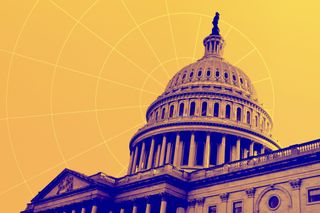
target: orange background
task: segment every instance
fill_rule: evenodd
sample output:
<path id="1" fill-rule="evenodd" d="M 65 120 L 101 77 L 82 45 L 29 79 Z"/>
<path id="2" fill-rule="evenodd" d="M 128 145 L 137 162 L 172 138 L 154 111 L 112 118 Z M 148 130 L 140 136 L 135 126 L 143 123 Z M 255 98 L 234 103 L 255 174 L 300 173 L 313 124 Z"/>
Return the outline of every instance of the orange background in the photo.
<path id="1" fill-rule="evenodd" d="M 274 127 L 273 134 L 282 147 L 318 138 L 320 114 L 319 109 L 320 101 L 319 94 L 320 6 L 316 1 L 308 4 L 304 1 L 216 1 L 184 1 L 180 0 L 168 1 L 132 1 L 128 0 L 110 1 L 32 0 L 24 1 L 3 0 L 0 9 L 0 147 L 0 200 L 1 212 L 17 212 L 25 208 L 25 205 L 65 167 L 89 174 L 101 171 L 114 176 L 124 176 L 129 156 L 128 142 L 137 129 L 143 125 L 147 106 L 163 91 L 166 84 L 173 75 L 184 66 L 201 57 L 203 53 L 202 39 L 210 33 L 212 16 L 217 9 L 221 13 L 220 26 L 221 32 L 226 40 L 225 58 L 245 71 L 255 84 L 260 100 L 274 119 Z"/>

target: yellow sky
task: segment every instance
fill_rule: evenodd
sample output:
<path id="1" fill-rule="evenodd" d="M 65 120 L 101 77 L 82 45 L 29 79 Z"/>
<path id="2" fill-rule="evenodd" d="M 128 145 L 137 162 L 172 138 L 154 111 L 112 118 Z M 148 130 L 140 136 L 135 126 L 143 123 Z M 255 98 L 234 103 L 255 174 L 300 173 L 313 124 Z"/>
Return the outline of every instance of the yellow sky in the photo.
<path id="1" fill-rule="evenodd" d="M 160 94 L 171 77 L 184 66 L 201 57 L 203 53 L 202 40 L 210 32 L 212 16 L 217 9 L 221 15 L 220 31 L 226 40 L 225 58 L 245 71 L 255 84 L 259 98 L 274 119 L 274 127 L 273 134 L 282 147 L 318 138 L 320 114 L 319 110 L 320 100 L 319 96 L 320 4 L 316 2 L 296 1 L 257 0 L 225 1 L 184 1 L 180 0 L 164 1 L 96 1 L 34 0 L 22 1 L 4 0 L 0 9 L 0 120 L 0 168 L 2 172 L 0 184 L 0 202 L 3 212 L 17 212 L 23 209 L 28 201 L 65 167 L 89 174 L 100 171 L 117 176 L 124 174 L 128 158 L 128 142 L 137 129 L 143 125 L 147 106 Z"/>

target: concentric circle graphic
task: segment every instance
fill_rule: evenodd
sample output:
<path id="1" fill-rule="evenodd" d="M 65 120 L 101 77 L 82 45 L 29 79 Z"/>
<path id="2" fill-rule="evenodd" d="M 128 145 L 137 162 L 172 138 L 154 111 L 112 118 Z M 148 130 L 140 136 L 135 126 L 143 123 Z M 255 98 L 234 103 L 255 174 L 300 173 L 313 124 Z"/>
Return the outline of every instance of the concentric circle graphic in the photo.
<path id="1" fill-rule="evenodd" d="M 28 193 L 21 202 L 25 204 L 65 167 L 89 174 L 100 171 L 116 176 L 125 175 L 129 154 L 128 144 L 131 136 L 144 125 L 146 109 L 163 91 L 170 78 L 184 66 L 202 57 L 203 51 L 202 39 L 210 33 L 212 16 L 207 14 L 184 12 L 170 12 L 170 5 L 165 1 L 166 13 L 154 16 L 143 21 L 139 20 L 125 1 L 119 1 L 119 6 L 125 15 L 124 22 L 129 23 L 116 39 L 109 39 L 116 29 L 102 29 L 89 22 L 105 6 L 101 1 L 95 0 L 77 15 L 71 13 L 56 1 L 51 0 L 45 3 L 36 1 L 24 20 L 12 50 L 1 49 L 0 51 L 10 55 L 6 85 L 5 117 L 0 119 L 6 122 L 9 144 L 21 181 L 0 191 L 0 196 L 5 197 L 13 190 L 26 186 Z M 259 50 L 243 32 L 221 17 L 220 27 L 222 35 L 226 41 L 225 58 L 235 65 L 243 69 L 253 81 L 260 99 L 267 111 L 272 115 L 275 107 L 274 87 L 268 66 Z M 26 28 L 35 25 L 29 19 L 45 5 L 72 22 L 63 37 L 53 60 L 46 60 L 19 51 Z M 12 91 L 16 91 L 15 78 L 21 74 L 20 62 L 48 67 L 48 83 L 45 89 L 47 93 L 43 112 L 35 113 L 23 113 L 14 107 Z M 19 128 L 27 124 L 21 134 L 30 135 L 25 139 L 16 136 Z M 48 155 L 49 160 L 36 158 Z M 17 206 L 15 210 L 22 210 L 25 206 Z M 21 154 L 23 149 L 31 155 Z M 26 150 L 25 143 L 31 143 Z M 103 26 L 104 20 L 100 20 L 102 24 L 97 26 Z M 40 138 L 46 140 L 36 141 Z M 36 91 L 37 85 L 33 84 Z M 28 91 L 24 91 L 27 97 Z M 29 140 L 34 137 L 35 141 Z M 31 167 L 33 172 L 28 171 Z"/>

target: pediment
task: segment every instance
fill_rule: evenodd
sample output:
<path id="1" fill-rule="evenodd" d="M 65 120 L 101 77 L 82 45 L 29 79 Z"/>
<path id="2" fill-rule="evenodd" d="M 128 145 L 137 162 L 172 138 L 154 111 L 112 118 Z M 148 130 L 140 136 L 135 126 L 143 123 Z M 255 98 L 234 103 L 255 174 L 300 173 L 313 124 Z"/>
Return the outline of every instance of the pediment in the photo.
<path id="1" fill-rule="evenodd" d="M 80 190 L 78 189 L 89 187 L 92 183 L 92 179 L 91 181 L 88 177 L 74 171 L 73 171 L 66 169 L 64 171 L 60 173 L 57 177 L 46 186 L 33 200 L 37 200 L 37 201 L 69 193 L 73 191 Z"/>

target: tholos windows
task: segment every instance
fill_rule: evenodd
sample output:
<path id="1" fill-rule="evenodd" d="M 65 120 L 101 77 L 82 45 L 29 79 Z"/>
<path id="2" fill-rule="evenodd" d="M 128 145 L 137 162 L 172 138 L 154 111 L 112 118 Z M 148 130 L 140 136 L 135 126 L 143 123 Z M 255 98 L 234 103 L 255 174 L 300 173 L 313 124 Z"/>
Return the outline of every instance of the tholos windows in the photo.
<path id="1" fill-rule="evenodd" d="M 207 102 L 203 102 L 202 105 L 202 109 L 201 114 L 202 116 L 206 116 L 207 114 Z"/>
<path id="2" fill-rule="evenodd" d="M 241 109 L 239 106 L 237 109 L 237 114 L 236 115 L 237 121 L 241 121 L 242 116 L 241 115 Z"/>
<path id="3" fill-rule="evenodd" d="M 162 110 L 161 119 L 164 119 L 165 117 L 165 111 L 166 111 L 164 107 Z"/>
<path id="4" fill-rule="evenodd" d="M 192 102 L 190 105 L 190 116 L 193 116 L 195 113 L 195 102 Z"/>
<path id="5" fill-rule="evenodd" d="M 170 106 L 169 117 L 172 118 L 173 117 L 174 109 L 174 105 L 172 105 Z"/>
<path id="6" fill-rule="evenodd" d="M 231 109 L 230 105 L 226 105 L 226 109 L 225 116 L 227 119 L 230 119 L 231 115 Z"/>
<path id="7" fill-rule="evenodd" d="M 215 103 L 214 106 L 214 114 L 213 112 L 214 116 L 214 117 L 218 117 L 219 115 L 219 103 Z"/>
<path id="8" fill-rule="evenodd" d="M 184 112 L 184 103 L 180 103 L 179 110 L 179 116 L 183 116 Z"/>
<path id="9" fill-rule="evenodd" d="M 247 111 L 247 124 L 250 124 L 251 122 L 251 115 L 249 111 Z"/>

